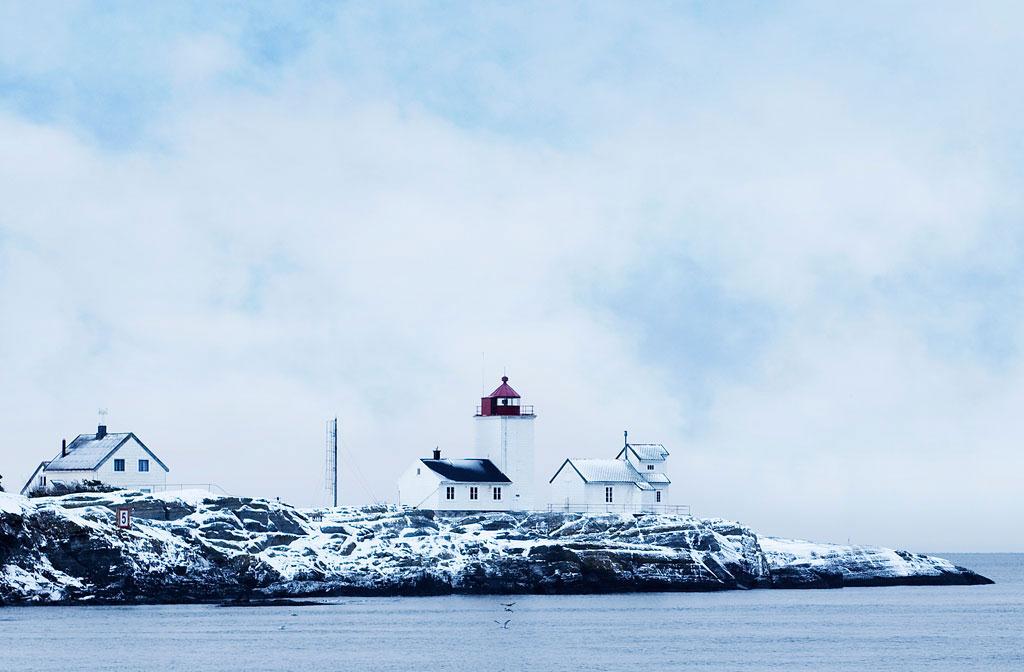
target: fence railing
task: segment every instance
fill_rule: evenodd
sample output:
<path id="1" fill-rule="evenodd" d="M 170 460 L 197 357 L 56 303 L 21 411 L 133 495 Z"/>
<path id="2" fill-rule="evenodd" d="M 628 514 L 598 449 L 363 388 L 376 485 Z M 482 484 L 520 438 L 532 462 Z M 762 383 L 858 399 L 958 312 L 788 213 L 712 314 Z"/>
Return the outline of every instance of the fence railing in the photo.
<path id="1" fill-rule="evenodd" d="M 126 484 L 117 486 L 125 489 L 149 491 L 154 493 L 165 492 L 175 492 L 189 490 L 205 490 L 211 493 L 229 496 L 229 493 L 219 485 L 211 483 L 203 483 L 201 484 Z"/>
<path id="2" fill-rule="evenodd" d="M 651 513 L 659 513 L 692 516 L 690 505 L 653 504 L 649 505 L 627 504 L 616 504 L 612 503 L 602 504 L 566 503 L 560 504 L 547 504 L 547 512 L 601 513 L 632 513 L 636 514 Z"/>
<path id="3" fill-rule="evenodd" d="M 517 407 L 520 411 L 519 415 L 530 416 L 534 415 L 534 405 L 522 405 Z M 482 407 L 478 405 L 476 408 L 476 415 L 478 416 L 482 415 Z M 505 415 L 500 413 L 495 413 L 492 415 L 498 416 Z M 517 408 L 513 406 L 509 406 L 507 407 L 498 407 L 501 408 Z"/>

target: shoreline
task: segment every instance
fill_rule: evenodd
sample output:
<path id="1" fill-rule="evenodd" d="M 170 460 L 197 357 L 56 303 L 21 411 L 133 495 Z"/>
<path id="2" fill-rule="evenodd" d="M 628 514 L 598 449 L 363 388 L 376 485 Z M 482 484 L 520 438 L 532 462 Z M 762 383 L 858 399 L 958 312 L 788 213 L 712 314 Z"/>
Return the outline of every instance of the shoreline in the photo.
<path id="1" fill-rule="evenodd" d="M 32 499 L 6 495 L 0 507 L 0 603 L 70 605 L 197 604 L 290 599 L 456 595 L 571 595 L 781 589 L 835 589 L 846 587 L 985 585 L 992 580 L 942 558 L 877 547 L 825 544 L 761 536 L 739 522 L 664 514 L 462 513 L 380 507 L 331 509 L 319 521 L 280 501 L 236 497 L 144 495 L 133 491 Z M 113 510 L 121 505 L 134 507 L 133 530 L 118 530 Z"/>

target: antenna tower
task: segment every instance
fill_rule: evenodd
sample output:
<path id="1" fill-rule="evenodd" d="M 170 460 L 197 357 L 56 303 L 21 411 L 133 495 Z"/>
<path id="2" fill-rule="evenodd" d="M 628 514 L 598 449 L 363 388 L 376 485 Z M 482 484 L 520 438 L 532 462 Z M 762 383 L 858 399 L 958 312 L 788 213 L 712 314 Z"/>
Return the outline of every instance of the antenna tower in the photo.
<path id="1" fill-rule="evenodd" d="M 336 417 L 326 422 L 326 438 L 325 442 L 326 452 L 325 486 L 328 493 L 329 500 L 332 507 L 338 507 L 338 421 Z"/>

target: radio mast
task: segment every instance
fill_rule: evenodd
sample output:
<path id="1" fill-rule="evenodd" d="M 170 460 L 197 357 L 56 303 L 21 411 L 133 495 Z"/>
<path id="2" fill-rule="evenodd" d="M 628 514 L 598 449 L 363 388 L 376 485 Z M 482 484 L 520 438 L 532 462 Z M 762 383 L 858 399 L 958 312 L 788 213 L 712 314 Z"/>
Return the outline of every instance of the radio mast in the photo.
<path id="1" fill-rule="evenodd" d="M 328 493 L 328 497 L 332 507 L 338 507 L 338 421 L 336 417 L 326 422 L 326 455 L 325 486 Z"/>

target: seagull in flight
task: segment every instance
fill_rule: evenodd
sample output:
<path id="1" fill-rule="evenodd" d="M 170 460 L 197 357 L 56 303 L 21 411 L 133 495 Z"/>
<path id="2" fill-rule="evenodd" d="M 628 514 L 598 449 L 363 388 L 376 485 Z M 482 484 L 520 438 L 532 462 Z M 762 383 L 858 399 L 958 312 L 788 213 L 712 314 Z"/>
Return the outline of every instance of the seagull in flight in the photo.
<path id="1" fill-rule="evenodd" d="M 501 621 L 495 620 L 494 622 L 500 626 L 504 629 L 509 629 L 509 625 L 511 621 L 511 619 L 507 620 L 506 620 L 502 623 Z"/>

